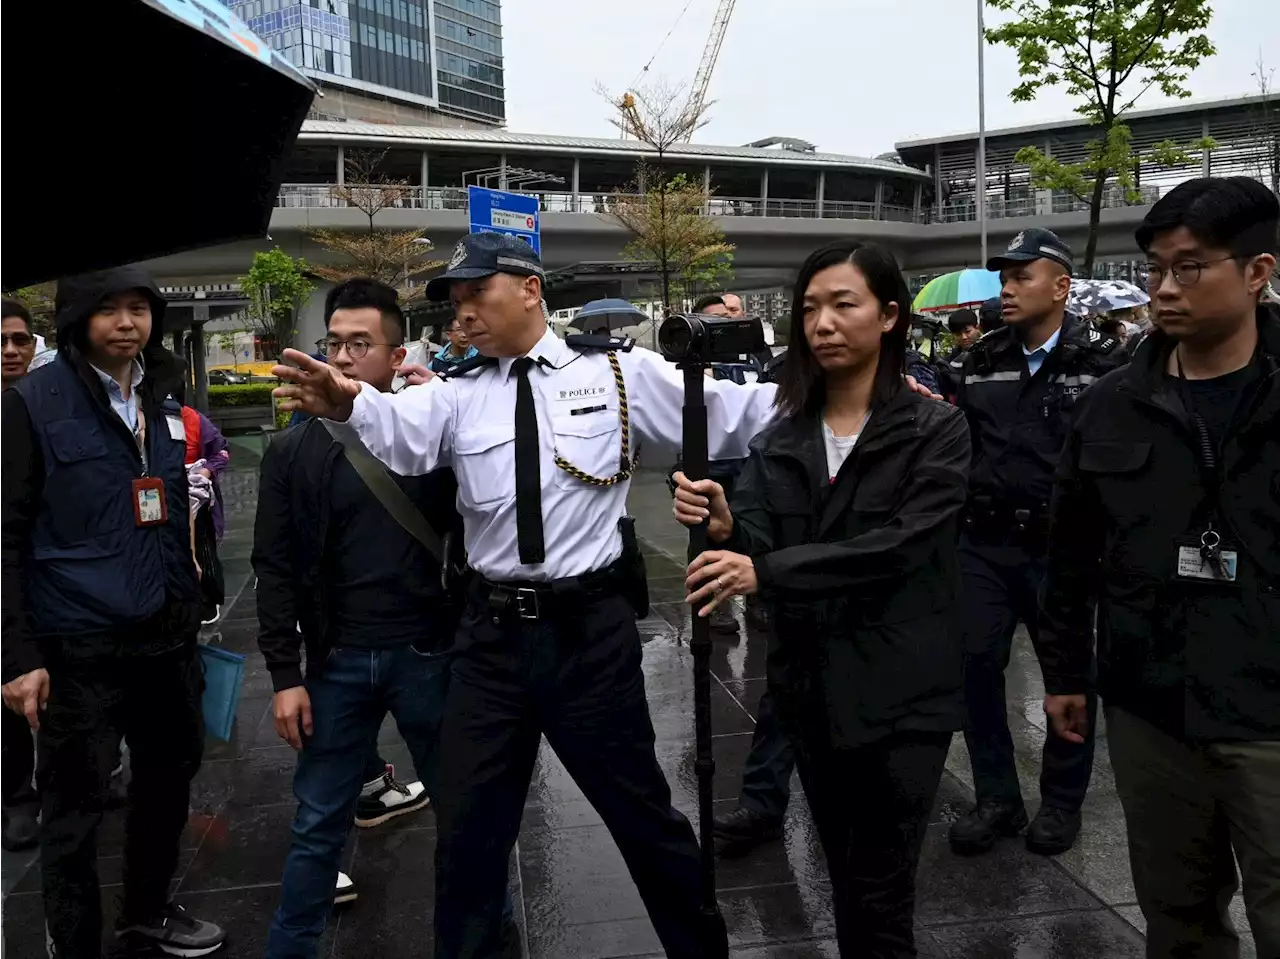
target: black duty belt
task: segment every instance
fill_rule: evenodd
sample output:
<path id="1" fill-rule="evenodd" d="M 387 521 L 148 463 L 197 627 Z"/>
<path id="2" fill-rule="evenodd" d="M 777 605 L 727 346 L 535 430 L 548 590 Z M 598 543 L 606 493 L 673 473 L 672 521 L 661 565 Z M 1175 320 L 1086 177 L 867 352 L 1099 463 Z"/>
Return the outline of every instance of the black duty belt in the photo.
<path id="1" fill-rule="evenodd" d="M 528 581 L 492 582 L 477 573 L 476 588 L 483 593 L 492 616 L 515 616 L 522 620 L 533 621 L 580 615 L 582 604 L 607 596 L 618 595 L 622 588 L 624 573 L 621 561 L 616 561 L 607 567 L 577 576 L 548 581 Z"/>
<path id="2" fill-rule="evenodd" d="M 1023 508 L 1006 506 L 986 497 L 976 497 L 968 503 L 965 516 L 965 526 L 976 530 L 1003 533 L 1020 533 L 1035 536 L 1047 536 L 1050 528 L 1050 512 L 1048 504 L 1039 504 Z"/>

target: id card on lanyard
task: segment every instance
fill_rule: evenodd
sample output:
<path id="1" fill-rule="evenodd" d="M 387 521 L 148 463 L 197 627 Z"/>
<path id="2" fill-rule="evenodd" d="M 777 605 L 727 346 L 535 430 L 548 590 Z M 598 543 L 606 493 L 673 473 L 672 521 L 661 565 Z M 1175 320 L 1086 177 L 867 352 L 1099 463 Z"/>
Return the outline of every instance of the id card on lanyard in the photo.
<path id="1" fill-rule="evenodd" d="M 146 446 L 146 420 L 144 411 L 139 403 L 137 427 L 134 433 L 142 464 L 142 477 L 132 479 L 132 499 L 136 527 L 150 527 L 163 525 L 168 519 L 164 484 L 162 479 L 148 476 L 148 458 Z"/>
<path id="2" fill-rule="evenodd" d="M 1194 407 L 1190 389 L 1184 387 L 1181 392 L 1196 431 L 1197 445 L 1196 454 L 1208 500 L 1204 530 L 1174 542 L 1177 549 L 1174 577 L 1181 581 L 1206 581 L 1222 583 L 1235 583 L 1238 575 L 1238 552 L 1234 549 L 1225 548 L 1222 532 L 1214 527 L 1214 518 L 1218 511 L 1221 481 L 1221 467 L 1208 426 L 1203 417 Z M 1174 350 L 1179 377 L 1185 385 L 1185 381 L 1180 355 Z"/>

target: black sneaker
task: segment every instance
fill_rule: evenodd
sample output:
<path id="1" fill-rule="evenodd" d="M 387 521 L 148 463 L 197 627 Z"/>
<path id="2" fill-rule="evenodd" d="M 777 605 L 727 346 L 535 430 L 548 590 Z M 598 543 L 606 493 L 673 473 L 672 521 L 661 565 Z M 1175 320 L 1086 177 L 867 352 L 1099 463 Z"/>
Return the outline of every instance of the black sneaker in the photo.
<path id="1" fill-rule="evenodd" d="M 1029 851 L 1042 855 L 1051 856 L 1065 852 L 1072 847 L 1081 829 L 1082 817 L 1079 810 L 1071 810 L 1042 804 L 1026 832 L 1026 846 Z"/>
<path id="2" fill-rule="evenodd" d="M 365 784 L 358 801 L 354 825 L 364 828 L 376 826 L 398 816 L 421 809 L 430 803 L 422 782 L 401 783 L 394 778 L 394 767 L 388 765 L 383 776 Z"/>
<path id="3" fill-rule="evenodd" d="M 358 890 L 352 878 L 347 873 L 339 872 L 337 877 L 333 902 L 335 906 L 355 901 L 359 896 Z"/>
<path id="4" fill-rule="evenodd" d="M 39 837 L 38 806 L 31 803 L 3 809 L 3 820 L 2 841 L 3 849 L 15 852 L 35 848 L 38 844 Z"/>
<path id="5" fill-rule="evenodd" d="M 720 854 L 730 856 L 744 855 L 762 843 L 779 839 L 782 835 L 782 821 L 740 806 L 725 814 L 713 817 L 713 830 Z"/>
<path id="6" fill-rule="evenodd" d="M 949 839 L 952 850 L 961 855 L 976 855 L 986 853 L 993 848 L 998 838 L 1016 836 L 1027 826 L 1028 818 L 1022 803 L 982 801 L 970 813 L 953 823 L 949 832 Z"/>
<path id="7" fill-rule="evenodd" d="M 145 922 L 116 926 L 117 954 L 125 954 L 135 950 L 141 953 L 145 948 L 156 949 L 165 954 L 192 959 L 210 954 L 222 948 L 226 940 L 226 932 L 217 925 L 191 916 L 183 907 L 170 902 L 158 913 Z"/>

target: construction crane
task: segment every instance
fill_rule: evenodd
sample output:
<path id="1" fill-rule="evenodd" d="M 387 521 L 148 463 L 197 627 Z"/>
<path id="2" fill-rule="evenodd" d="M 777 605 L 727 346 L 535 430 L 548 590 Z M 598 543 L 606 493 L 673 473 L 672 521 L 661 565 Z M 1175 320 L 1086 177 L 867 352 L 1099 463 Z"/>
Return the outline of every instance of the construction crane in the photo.
<path id="1" fill-rule="evenodd" d="M 728 25 L 736 0 L 720 0 L 693 84 L 689 100 L 684 111 L 686 116 L 695 119 L 700 116 L 705 108 L 706 96 L 712 74 L 714 70 Z M 690 140 L 697 123 L 691 123 L 685 142 Z"/>
<path id="2" fill-rule="evenodd" d="M 676 126 L 688 127 L 680 139 L 687 143 L 701 124 L 697 121 L 706 107 L 706 95 L 736 0 L 719 0 L 718 6 L 689 97 L 680 115 L 680 120 Z M 627 92 L 614 103 L 623 117 L 619 126 L 621 137 L 626 140 L 628 133 L 641 129 L 641 119 L 638 113 L 636 100 L 632 93 Z M 647 73 L 664 45 L 674 32 L 693 0 L 687 0 L 685 6 L 651 58 L 641 70 L 631 88 Z"/>

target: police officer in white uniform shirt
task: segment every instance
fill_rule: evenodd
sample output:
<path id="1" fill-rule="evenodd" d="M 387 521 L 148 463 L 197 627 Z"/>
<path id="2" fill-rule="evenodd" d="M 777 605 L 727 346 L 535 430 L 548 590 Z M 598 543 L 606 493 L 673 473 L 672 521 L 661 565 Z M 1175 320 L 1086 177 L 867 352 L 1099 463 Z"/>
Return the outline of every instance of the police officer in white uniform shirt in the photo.
<path id="1" fill-rule="evenodd" d="M 641 646 L 628 590 L 621 524 L 637 442 L 677 456 L 682 432 L 683 375 L 659 355 L 607 337 L 558 337 L 547 325 L 541 300 L 544 275 L 539 259 L 522 239 L 482 232 L 460 242 L 447 272 L 428 285 L 431 300 L 450 299 L 472 342 L 489 360 L 390 395 L 367 389 L 300 351 L 288 350 L 275 374 L 291 384 L 275 389 L 282 406 L 350 423 L 373 454 L 395 473 L 412 475 L 451 465 L 457 476 L 472 584 L 456 643 L 442 736 L 442 791 L 436 801 L 438 837 L 435 955 L 440 959 L 498 956 L 509 852 L 516 840 L 537 750 L 543 734 L 611 831 L 634 878 L 667 956 L 711 959 L 728 954 L 723 921 L 704 929 L 699 910 L 699 852 L 692 826 L 671 804 L 669 787 L 657 762 L 641 667 Z M 775 387 L 708 381 L 705 385 L 711 459 L 746 457 L 748 440 L 771 419 Z"/>

